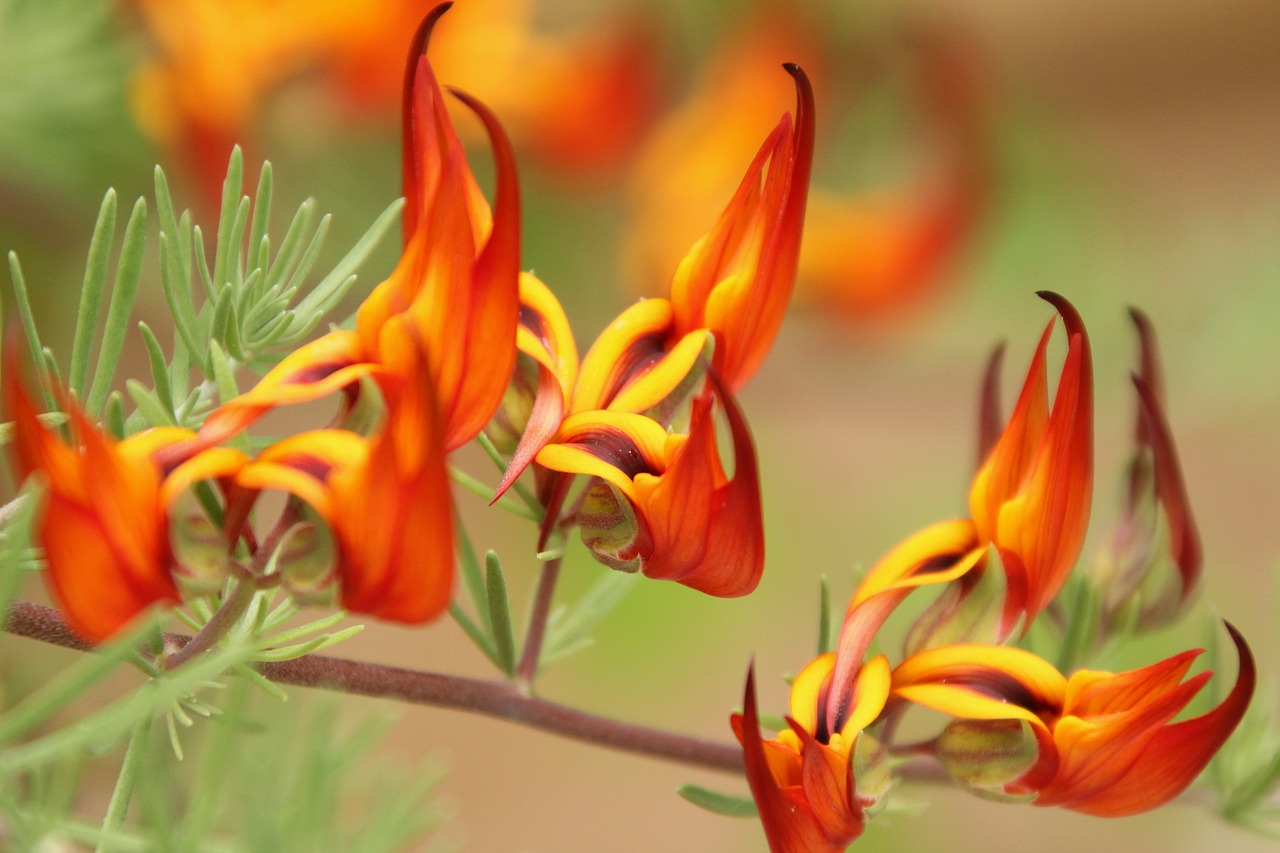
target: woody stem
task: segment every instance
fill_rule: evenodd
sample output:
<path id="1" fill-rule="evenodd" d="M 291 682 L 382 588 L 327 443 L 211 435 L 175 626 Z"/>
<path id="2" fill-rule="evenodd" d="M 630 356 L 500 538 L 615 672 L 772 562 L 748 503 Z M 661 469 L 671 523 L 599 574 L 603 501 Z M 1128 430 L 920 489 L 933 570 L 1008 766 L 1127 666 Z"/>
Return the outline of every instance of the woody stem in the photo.
<path id="1" fill-rule="evenodd" d="M 514 722 L 600 746 L 738 775 L 743 772 L 742 750 L 736 746 L 615 720 L 524 694 L 507 681 L 487 681 L 311 654 L 289 661 L 258 664 L 258 671 L 273 682 L 474 712 Z M 71 632 L 56 609 L 28 602 L 15 602 L 8 608 L 6 630 L 14 634 L 73 649 L 92 652 L 92 648 Z M 185 650 L 194 638 L 177 634 L 165 634 L 165 645 Z"/>
<path id="2" fill-rule="evenodd" d="M 515 677 L 517 685 L 526 693 L 532 693 L 533 684 L 538 672 L 542 648 L 555 589 L 561 565 L 562 557 L 555 557 L 545 563 L 539 579 L 534 602 L 520 660 L 517 666 Z"/>

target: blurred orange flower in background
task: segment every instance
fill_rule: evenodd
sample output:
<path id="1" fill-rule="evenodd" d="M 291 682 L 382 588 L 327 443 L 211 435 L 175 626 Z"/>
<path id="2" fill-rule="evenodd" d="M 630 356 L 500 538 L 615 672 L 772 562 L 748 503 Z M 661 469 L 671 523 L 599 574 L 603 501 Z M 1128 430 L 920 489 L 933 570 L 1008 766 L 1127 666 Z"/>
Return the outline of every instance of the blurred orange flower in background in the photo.
<path id="1" fill-rule="evenodd" d="M 907 52 L 924 126 L 926 164 L 915 180 L 859 192 L 838 189 L 823 180 L 847 168 L 849 152 L 837 152 L 830 131 L 819 140 L 819 180 L 809 195 L 809 224 L 799 259 L 799 299 L 833 306 L 852 316 L 879 313 L 905 304 L 936 283 L 976 226 L 989 183 L 978 65 L 971 47 L 951 36 L 916 34 Z M 624 262 L 637 286 L 674 265 L 697 228 L 735 181 L 732 152 L 744 152 L 771 118 L 767 107 L 779 94 L 779 81 L 768 71 L 785 62 L 798 62 L 811 72 L 820 95 L 831 90 L 829 79 L 849 65 L 855 47 L 833 44 L 830 32 L 808 32 L 801 8 L 781 16 L 770 6 L 727 37 L 702 66 L 692 92 L 652 131 L 636 159 L 631 181 L 633 215 Z M 834 127 L 851 103 L 834 104 L 829 93 L 820 105 L 828 118 L 823 127 Z"/>
<path id="2" fill-rule="evenodd" d="M 153 55 L 138 68 L 133 87 L 134 112 L 146 132 L 187 164 L 209 204 L 216 204 L 227 155 L 233 143 L 257 150 L 264 107 L 293 82 L 319 76 L 329 101 L 345 112 L 391 119 L 401 96 L 404 72 L 401 60 L 425 9 L 418 0 L 379 0 L 356 4 L 341 0 L 137 0 L 131 5 L 153 48 Z M 653 107 L 656 71 L 651 31 L 632 15 L 598 16 L 575 29 L 546 28 L 531 0 L 470 0 L 460 3 L 432 47 L 440 76 L 486 100 L 512 128 L 518 145 L 569 174 L 593 175 L 612 166 L 630 150 Z"/>

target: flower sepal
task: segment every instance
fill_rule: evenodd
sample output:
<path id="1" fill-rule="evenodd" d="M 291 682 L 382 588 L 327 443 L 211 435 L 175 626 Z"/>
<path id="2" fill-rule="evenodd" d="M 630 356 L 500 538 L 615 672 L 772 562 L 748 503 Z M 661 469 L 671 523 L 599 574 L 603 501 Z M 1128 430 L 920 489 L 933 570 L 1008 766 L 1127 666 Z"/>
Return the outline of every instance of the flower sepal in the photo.
<path id="1" fill-rule="evenodd" d="M 1003 720 L 955 720 L 946 727 L 935 743 L 935 754 L 950 777 L 969 792 L 984 799 L 1006 803 L 1029 803 L 1036 799 L 1036 792 L 1013 793 L 1010 788 L 1037 764 L 1041 754 L 1040 744 L 1030 723 L 1025 720 L 1007 719 Z"/>

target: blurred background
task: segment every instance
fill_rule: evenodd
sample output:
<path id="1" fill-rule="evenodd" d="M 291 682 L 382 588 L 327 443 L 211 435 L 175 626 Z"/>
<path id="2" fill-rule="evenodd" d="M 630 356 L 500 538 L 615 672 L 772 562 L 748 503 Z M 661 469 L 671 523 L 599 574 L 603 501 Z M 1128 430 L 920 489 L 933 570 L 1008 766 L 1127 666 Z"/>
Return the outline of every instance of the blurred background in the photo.
<path id="1" fill-rule="evenodd" d="M 1145 309 L 1162 342 L 1169 411 L 1207 556 L 1201 616 L 1135 651 L 1134 666 L 1203 642 L 1204 613 L 1228 617 L 1249 637 L 1264 673 L 1276 672 L 1280 400 L 1275 338 L 1280 319 L 1280 6 L 1270 0 L 1075 0 L 902 0 L 685 3 L 678 0 L 461 0 L 440 25 L 430 51 L 438 78 L 476 94 L 496 111 L 517 143 L 526 232 L 524 261 L 561 296 L 583 350 L 611 317 L 640 295 L 665 295 L 675 264 L 728 200 L 752 154 L 795 97 L 779 62 L 800 61 L 818 89 L 818 151 L 796 304 L 766 365 L 741 397 L 761 456 L 769 556 L 763 584 L 748 600 L 716 601 L 673 584 L 641 583 L 599 632 L 595 645 L 549 670 L 538 684 L 542 696 L 593 711 L 727 741 L 749 659 L 754 655 L 765 710 L 784 709 L 785 682 L 815 651 L 819 576 L 828 575 L 837 602 L 885 549 L 925 524 L 962 513 L 975 454 L 978 379 L 992 346 L 1007 338 L 1006 399 L 1010 403 L 1050 309 L 1033 292 L 1052 288 L 1078 305 L 1094 338 L 1099 466 L 1088 556 L 1110 536 L 1135 409 L 1128 374 L 1137 364 L 1127 305 Z M 400 192 L 399 99 L 407 39 L 429 1 L 0 0 L 0 249 L 18 251 L 47 341 L 65 354 L 89 236 L 103 191 L 150 198 L 153 165 L 164 165 L 182 205 L 211 231 L 230 144 L 243 145 L 250 177 L 264 158 L 275 166 L 277 229 L 306 196 L 335 217 L 325 249 L 335 261 Z M 706 815 L 673 795 L 686 780 L 744 794 L 745 782 L 609 752 L 488 719 L 351 700 L 351 714 L 394 713 L 393 739 L 379 761 L 449 767 L 440 790 L 453 815 L 442 837 L 469 851 L 764 851 L 758 823 Z M 892 795 L 903 808 L 874 821 L 855 849 L 1110 850 L 1134 843 L 1166 850 L 1263 849 L 1262 841 L 1183 804 L 1118 822 L 1007 805 L 908 784 Z M 483 677 L 495 675 L 452 622 L 418 631 L 376 625 L 339 649 L 341 655 Z M 534 576 L 533 531 L 462 497 L 474 538 L 502 554 L 518 602 Z M 574 547 L 560 595 L 570 597 L 604 570 Z M 390 238 L 361 273 L 360 295 L 392 269 L 399 242 Z M 158 280 L 145 281 L 140 314 L 155 328 L 167 322 Z M 59 654 L 32 646 L 30 666 L 56 665 Z M 478 145 L 473 161 L 484 182 L 490 155 Z M 478 141 L 478 129 L 459 115 L 460 132 Z"/>

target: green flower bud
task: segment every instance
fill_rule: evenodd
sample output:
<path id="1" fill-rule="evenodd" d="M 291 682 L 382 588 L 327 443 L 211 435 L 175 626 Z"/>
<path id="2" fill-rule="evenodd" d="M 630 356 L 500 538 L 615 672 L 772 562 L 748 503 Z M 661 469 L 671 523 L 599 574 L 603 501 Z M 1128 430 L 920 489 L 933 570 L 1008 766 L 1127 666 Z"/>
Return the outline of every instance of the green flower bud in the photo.
<path id="1" fill-rule="evenodd" d="M 963 787 L 982 798 L 1001 802 L 1024 803 L 1035 799 L 1036 794 L 1017 795 L 1006 793 L 1005 786 L 1016 781 L 1035 765 L 1039 757 L 1038 743 L 1029 723 L 1023 720 L 958 720 L 949 724 L 937 740 L 935 749 L 936 755 L 950 776 Z"/>

